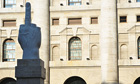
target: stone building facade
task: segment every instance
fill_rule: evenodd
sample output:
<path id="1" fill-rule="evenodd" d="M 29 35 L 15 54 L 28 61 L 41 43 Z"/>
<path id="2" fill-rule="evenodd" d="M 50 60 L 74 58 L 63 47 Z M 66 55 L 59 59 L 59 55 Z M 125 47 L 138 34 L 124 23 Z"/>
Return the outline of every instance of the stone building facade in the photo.
<path id="1" fill-rule="evenodd" d="M 18 36 L 18 32 L 20 24 L 24 24 L 25 18 L 25 2 L 31 2 L 32 8 L 32 22 L 36 24 L 41 27 L 42 37 L 42 46 L 40 50 L 40 58 L 45 61 L 46 65 L 45 65 L 47 72 L 46 77 L 45 84 L 70 84 L 75 78 L 77 83 L 85 84 L 101 84 L 101 80 L 102 76 L 101 71 L 101 62 L 100 49 L 102 48 L 100 45 L 100 39 L 101 19 L 102 21 L 101 12 L 101 0 L 0 0 L 0 83 L 6 84 L 10 81 L 15 81 L 15 67 L 17 63 L 17 59 L 22 59 L 22 50 L 17 40 Z M 139 84 L 140 78 L 140 18 L 140 0 L 117 0 L 117 16 L 118 38 L 118 78 L 120 84 L 134 84 Z"/>

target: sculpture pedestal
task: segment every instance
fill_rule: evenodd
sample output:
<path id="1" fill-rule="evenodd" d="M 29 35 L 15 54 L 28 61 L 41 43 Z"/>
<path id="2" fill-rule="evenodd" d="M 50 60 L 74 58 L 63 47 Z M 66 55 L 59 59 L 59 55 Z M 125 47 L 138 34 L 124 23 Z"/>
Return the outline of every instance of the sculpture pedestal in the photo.
<path id="1" fill-rule="evenodd" d="M 17 79 L 17 83 L 15 84 L 44 84 L 45 75 L 46 73 L 45 74 L 44 62 L 40 59 L 18 59 L 16 68 L 15 73 L 15 75 Z"/>

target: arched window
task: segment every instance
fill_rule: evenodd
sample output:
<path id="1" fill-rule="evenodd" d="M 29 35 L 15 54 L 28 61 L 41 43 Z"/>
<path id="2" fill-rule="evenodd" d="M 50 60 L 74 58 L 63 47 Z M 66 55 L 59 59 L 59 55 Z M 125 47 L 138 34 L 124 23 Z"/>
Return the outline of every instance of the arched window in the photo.
<path id="1" fill-rule="evenodd" d="M 68 0 L 68 4 L 71 5 L 81 5 L 81 0 Z"/>
<path id="2" fill-rule="evenodd" d="M 82 49 L 81 42 L 80 38 L 76 37 L 74 37 L 70 39 L 69 44 L 69 60 L 81 60 L 82 58 Z"/>
<path id="3" fill-rule="evenodd" d="M 134 84 L 140 84 L 140 77 L 138 78 L 134 81 Z"/>
<path id="4" fill-rule="evenodd" d="M 5 78 L 1 80 L 0 79 L 0 84 L 16 84 L 16 80 L 15 80 L 12 78 Z"/>
<path id="5" fill-rule="evenodd" d="M 75 76 L 69 78 L 63 83 L 66 84 L 86 84 L 86 83 L 82 78 Z"/>
<path id="6" fill-rule="evenodd" d="M 3 61 L 15 61 L 15 44 L 14 40 L 10 39 L 9 39 L 5 40 L 5 41 L 3 45 Z"/>
<path id="7" fill-rule="evenodd" d="M 137 44 L 138 46 L 138 59 L 140 59 L 140 38 L 139 36 Z"/>

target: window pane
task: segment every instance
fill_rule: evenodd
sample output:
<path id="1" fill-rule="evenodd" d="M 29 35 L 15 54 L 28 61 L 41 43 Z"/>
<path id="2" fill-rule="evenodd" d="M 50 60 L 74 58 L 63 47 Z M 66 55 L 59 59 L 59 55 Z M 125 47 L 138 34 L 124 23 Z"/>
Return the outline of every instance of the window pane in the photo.
<path id="1" fill-rule="evenodd" d="M 16 0 L 5 0 L 4 3 L 4 8 L 12 8 L 16 6 Z"/>
<path id="2" fill-rule="evenodd" d="M 82 24 L 82 22 L 81 18 L 69 18 L 68 20 L 68 24 L 71 25 L 77 25 Z"/>
<path id="3" fill-rule="evenodd" d="M 98 17 L 92 17 L 91 20 L 91 24 L 98 24 Z"/>
<path id="4" fill-rule="evenodd" d="M 59 25 L 59 19 L 52 19 L 52 25 Z"/>
<path id="5" fill-rule="evenodd" d="M 127 17 L 125 16 L 120 16 L 120 22 L 122 23 L 123 22 L 127 22 Z"/>
<path id="6" fill-rule="evenodd" d="M 137 0 L 137 2 L 140 2 L 140 0 Z"/>
<path id="7" fill-rule="evenodd" d="M 78 37 L 74 37 L 76 38 L 72 38 L 70 41 L 69 48 L 69 60 L 81 60 L 82 59 L 81 55 L 82 57 L 81 50 L 81 41 Z"/>
<path id="8" fill-rule="evenodd" d="M 15 61 L 15 44 L 14 40 L 10 39 L 8 41 L 7 39 L 4 43 L 4 51 L 3 55 L 5 55 L 3 57 L 3 61 Z"/>
<path id="9" fill-rule="evenodd" d="M 137 22 L 140 22 L 140 15 L 138 15 L 137 18 Z"/>
<path id="10" fill-rule="evenodd" d="M 69 0 L 68 4 L 71 5 L 81 5 L 81 0 Z"/>

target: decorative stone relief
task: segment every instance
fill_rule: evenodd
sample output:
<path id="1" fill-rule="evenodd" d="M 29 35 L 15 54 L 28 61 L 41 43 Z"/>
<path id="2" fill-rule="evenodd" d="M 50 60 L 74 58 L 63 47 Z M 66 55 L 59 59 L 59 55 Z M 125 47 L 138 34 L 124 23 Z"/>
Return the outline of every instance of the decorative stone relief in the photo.
<path id="1" fill-rule="evenodd" d="M 16 36 L 18 35 L 11 35 L 12 33 L 12 31 L 16 31 L 18 29 L 14 28 L 1 28 L 0 30 L 2 31 L 6 31 L 6 37 L 5 35 L 1 35 L 1 37 L 12 38 L 10 37 Z"/>

